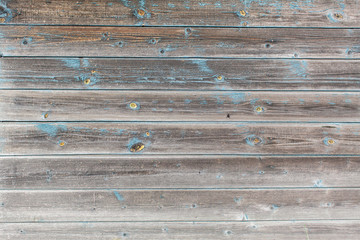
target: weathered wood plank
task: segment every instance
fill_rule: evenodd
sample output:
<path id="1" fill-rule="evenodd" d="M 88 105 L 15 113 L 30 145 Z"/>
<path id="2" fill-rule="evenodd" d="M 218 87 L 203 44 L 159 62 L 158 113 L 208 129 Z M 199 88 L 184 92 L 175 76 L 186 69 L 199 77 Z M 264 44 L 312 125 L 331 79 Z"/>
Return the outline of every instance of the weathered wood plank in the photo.
<path id="1" fill-rule="evenodd" d="M 104 156 L 61 156 L 13 157 L 0 157 L 0 189 L 79 189 L 114 188 L 245 188 L 294 187 L 360 187 L 360 157 L 251 157 L 217 156 L 117 156 L 106 155 Z"/>
<path id="2" fill-rule="evenodd" d="M 359 144 L 360 140 L 359 134 L 360 128 L 360 123 L 259 123 L 235 122 L 231 123 L 221 122 L 216 123 L 206 122 L 126 122 L 118 123 L 110 122 L 40 123 L 11 123 L 0 124 L 0 143 L 2 155 L 59 154 L 129 154 L 134 153 L 159 154 L 360 154 Z"/>
<path id="3" fill-rule="evenodd" d="M 219 59 L 191 59 L 187 60 L 161 59 L 118 59 L 96 58 L 92 59 L 66 58 L 53 59 L 45 58 L 0 58 L 0 88 L 23 89 L 134 89 L 156 89 L 209 90 L 237 90 L 264 89 L 269 90 L 273 89 L 292 90 L 360 90 L 360 60 L 304 60 L 290 59 L 286 60 L 236 59 L 227 60 Z M 85 79 L 91 79 L 87 85 Z"/>
<path id="4" fill-rule="evenodd" d="M 281 26 L 336 27 L 359 27 L 360 17 L 359 11 L 360 7 L 358 1 L 353 0 L 337 1 L 307 1 L 303 0 L 287 1 L 274 0 L 266 1 L 241 1 L 231 0 L 221 1 L 215 0 L 199 1 L 195 0 L 185 1 L 180 0 L 148 1 L 116 1 L 100 0 L 96 1 L 88 0 L 83 1 L 67 0 L 58 0 L 54 1 L 42 0 L 33 1 L 21 0 L 13 1 L 6 0 L 1 2 L 2 22 L 20 24 L 51 24 L 118 25 L 182 25 L 223 26 Z"/>
<path id="5" fill-rule="evenodd" d="M 360 119 L 360 93 L 289 92 L 226 92 L 144 91 L 44 91 L 12 91 L 0 90 L 0 121 L 7 121 L 101 121 L 119 121 L 160 121 L 165 119 L 169 121 L 245 121 L 264 121 L 268 120 L 289 121 L 342 121 L 355 122 Z M 137 107 L 131 109 L 132 103 L 136 103 Z"/>
<path id="6" fill-rule="evenodd" d="M 292 239 L 296 240 L 313 239 L 358 239 L 360 232 L 360 221 L 356 220 L 342 220 L 334 221 L 323 220 L 319 221 L 285 221 L 277 222 L 273 221 L 257 222 L 130 222 L 108 222 L 104 223 L 98 222 L 85 222 L 79 223 L 75 222 L 55 223 L 0 223 L 0 238 L 11 240 L 15 239 L 30 240 L 36 239 L 41 240 L 55 239 L 59 240 L 82 239 L 108 239 L 117 240 L 125 238 L 128 239 L 193 239 L 248 239 L 252 240 L 267 239 L 288 240 L 290 235 Z"/>
<path id="7" fill-rule="evenodd" d="M 360 189 L 308 189 L 264 190 L 138 190 L 115 190 L 117 189 L 82 191 L 76 190 L 38 191 L 0 191 L 0 198 L 2 203 L 1 210 L 0 222 L 55 221 L 198 221 L 236 220 L 240 221 L 253 220 L 294 220 L 331 219 L 351 219 L 358 220 L 360 216 L 360 207 L 359 203 Z"/>
<path id="8" fill-rule="evenodd" d="M 309 29 L 289 28 L 213 28 L 155 27 L 94 27 L 44 26 L 0 26 L 2 50 L 3 56 L 78 56 L 87 57 L 91 56 L 124 57 L 229 57 L 252 58 L 355 58 L 360 57 L 360 29 L 323 29 L 313 28 Z"/>

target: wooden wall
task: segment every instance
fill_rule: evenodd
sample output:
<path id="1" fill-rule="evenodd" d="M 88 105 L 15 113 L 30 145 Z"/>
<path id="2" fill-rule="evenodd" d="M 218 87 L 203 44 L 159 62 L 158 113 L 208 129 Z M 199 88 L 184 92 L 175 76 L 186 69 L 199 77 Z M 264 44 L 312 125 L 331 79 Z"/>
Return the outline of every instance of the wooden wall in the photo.
<path id="1" fill-rule="evenodd" d="M 0 0 L 0 239 L 109 239 L 358 239 L 360 234 L 360 5 L 358 0 L 185 0 Z"/>

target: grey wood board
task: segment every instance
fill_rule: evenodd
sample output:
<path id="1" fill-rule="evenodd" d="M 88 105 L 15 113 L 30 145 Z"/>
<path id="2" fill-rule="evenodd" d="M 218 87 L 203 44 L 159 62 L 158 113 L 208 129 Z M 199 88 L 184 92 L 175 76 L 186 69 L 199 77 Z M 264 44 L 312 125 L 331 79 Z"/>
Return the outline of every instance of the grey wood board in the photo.
<path id="1" fill-rule="evenodd" d="M 198 1 L 194 0 L 184 1 L 180 0 L 148 1 L 115 1 L 99 0 L 95 1 L 89 0 L 78 1 L 72 0 L 58 0 L 54 1 L 44 0 L 30 1 L 22 0 L 12 1 L 6 0 L 2 2 L 2 11 L 1 22 L 13 24 L 51 24 L 62 25 L 66 24 L 77 25 L 147 25 L 168 26 L 174 25 L 231 26 L 267 26 L 316 27 L 359 27 L 360 17 L 359 11 L 360 7 L 358 1 L 352 0 L 338 1 L 334 0 L 326 1 L 281 1 L 277 0 L 263 1 L 240 1 L 232 0 L 220 1 L 216 0 Z"/>
<path id="2" fill-rule="evenodd" d="M 238 221 L 257 220 L 322 220 L 329 219 L 358 220 L 360 216 L 360 208 L 359 204 L 360 190 L 356 188 L 329 189 L 313 188 L 315 189 L 255 190 L 119 190 L 115 189 L 101 190 L 62 190 L 52 191 L 46 190 L 28 191 L 12 190 L 0 191 L 0 201 L 2 201 L 0 222 L 59 221 L 206 221 L 219 221 L 234 220 Z"/>
<path id="3" fill-rule="evenodd" d="M 313 239 L 338 239 L 357 240 L 360 233 L 360 220 L 339 220 L 337 221 L 325 220 L 320 221 L 282 221 L 278 222 L 274 221 L 246 222 L 87 222 L 35 223 L 0 223 L 0 237 L 9 240 L 31 240 L 35 239 L 42 240 L 55 239 L 59 240 L 98 239 L 104 240 L 105 239 L 117 240 L 124 239 L 187 239 L 247 239 L 252 240 L 265 239 L 288 240 L 290 235 L 292 239 L 296 240 Z"/>
<path id="4" fill-rule="evenodd" d="M 209 92 L 185 91 L 86 91 L 75 90 L 49 91 L 32 91 L 28 90 L 16 91 L 0 90 L 0 121 L 159 121 L 163 120 L 172 121 L 297 121 L 339 121 L 356 122 L 360 117 L 360 93 L 308 92 L 256 92 L 213 91 Z"/>
<path id="5" fill-rule="evenodd" d="M 360 57 L 360 29 L 328 29 L 310 28 L 306 29 L 298 28 L 208 28 L 194 27 L 190 28 L 180 27 L 117 27 L 73 26 L 14 26 L 0 25 L 1 39 L 1 46 L 0 51 L 3 56 L 47 56 L 58 57 L 65 56 L 88 57 L 200 57 L 243 58 L 337 58 L 351 59 Z"/>
<path id="6" fill-rule="evenodd" d="M 141 188 L 254 188 L 335 187 L 360 187 L 360 157 L 252 157 L 230 156 L 140 156 L 122 156 L 102 155 L 98 156 L 62 156 L 0 157 L 0 189 L 83 189 L 118 188 L 130 189 Z"/>
<path id="7" fill-rule="evenodd" d="M 18 123 L 9 122 L 0 124 L 0 137 L 1 155 L 30 155 L 53 154 L 346 154 L 359 155 L 359 139 L 360 123 L 290 123 L 234 122 L 230 123 L 224 122 L 70 122 L 64 123 L 22 122 Z"/>
<path id="8" fill-rule="evenodd" d="M 104 58 L 0 58 L 0 88 L 5 89 L 121 89 L 141 90 L 158 89 L 166 90 L 170 89 L 177 90 L 309 90 L 340 90 L 347 91 L 360 90 L 360 60 L 329 60 L 269 59 L 265 60 L 259 59 L 160 59 L 153 58 L 145 59 L 130 58 L 126 59 Z"/>

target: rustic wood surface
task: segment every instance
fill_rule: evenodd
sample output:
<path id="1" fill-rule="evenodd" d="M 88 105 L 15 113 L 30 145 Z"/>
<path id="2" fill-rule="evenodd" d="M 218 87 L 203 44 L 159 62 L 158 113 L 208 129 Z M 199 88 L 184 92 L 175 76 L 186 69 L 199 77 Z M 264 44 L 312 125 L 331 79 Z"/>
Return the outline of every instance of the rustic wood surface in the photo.
<path id="1" fill-rule="evenodd" d="M 359 204 L 360 190 L 351 188 L 331 189 L 282 189 L 270 190 L 266 189 L 254 190 L 166 190 L 125 190 L 119 189 L 97 190 L 63 190 L 49 191 L 39 190 L 33 191 L 25 190 L 4 190 L 0 192 L 0 198 L 2 202 L 2 214 L 0 218 L 0 222 L 65 221 L 220 221 L 231 220 L 236 221 L 259 220 L 276 220 L 280 221 L 297 219 L 302 220 L 316 220 L 341 219 L 345 220 L 360 219 L 360 208 Z"/>
<path id="2" fill-rule="evenodd" d="M 108 58 L 0 58 L 0 89 L 92 89 L 97 90 L 101 89 L 144 90 L 204 90 L 283 90 L 327 90 L 360 91 L 360 61 L 353 59 L 342 60 L 286 59 L 165 59 L 154 58 L 144 59 L 128 58 L 124 59 Z M 85 79 L 90 79 L 89 84 L 85 83 Z"/>
<path id="3" fill-rule="evenodd" d="M 360 93 L 291 92 L 253 92 L 214 91 L 208 92 L 182 91 L 78 91 L 69 90 L 63 91 L 31 91 L 27 90 L 19 91 L 12 91 L 0 90 L 0 120 L 5 121 L 129 121 L 159 121 L 163 120 L 172 121 L 266 121 L 330 121 L 356 122 L 360 117 Z M 139 109 L 133 110 L 130 106 L 135 101 Z"/>
<path id="4" fill-rule="evenodd" d="M 3 56 L 50 56 L 113 57 L 205 57 L 240 58 L 346 58 L 360 58 L 359 44 L 360 40 L 360 29 L 278 28 L 226 28 L 176 27 L 109 27 L 81 26 L 77 27 L 61 26 L 6 26 L 0 26 L 2 46 L 0 50 Z"/>
<path id="5" fill-rule="evenodd" d="M 264 1 L 260 0 L 248 1 L 226 0 L 227 1 L 211 0 L 202 1 L 192 0 L 160 0 L 137 1 L 123 0 L 119 1 L 99 0 L 95 1 L 91 0 L 58 0 L 54 1 L 46 0 L 29 1 L 25 0 L 3 0 L 2 5 L 2 22 L 14 24 L 57 24 L 62 25 L 66 24 L 77 25 L 143 25 L 162 26 L 181 25 L 220 26 L 281 26 L 304 27 L 360 27 L 360 3 L 355 0 L 333 1 L 312 1 L 298 0 L 290 1 L 270 0 Z"/>
<path id="6" fill-rule="evenodd" d="M 186 240 L 191 239 L 247 239 L 251 240 L 266 239 L 288 239 L 289 235 L 293 240 L 316 239 L 342 239 L 345 235 L 348 240 L 352 239 L 357 240 L 360 233 L 360 221 L 356 220 L 350 220 L 346 221 L 340 220 L 335 221 L 327 220 L 321 220 L 319 221 L 262 221 L 256 222 L 252 221 L 248 222 L 130 222 L 80 222 L 42 223 L 0 223 L 0 235 L 3 239 L 16 240 L 20 239 L 29 240 L 36 239 L 40 240 L 57 239 L 61 240 L 78 239 L 109 239 L 113 240 L 128 239 L 182 239 Z"/>
<path id="7" fill-rule="evenodd" d="M 225 123 L 221 122 L 214 123 L 210 122 L 121 122 L 86 122 L 54 123 L 28 122 L 12 123 L 3 123 L 0 127 L 0 137 L 1 155 L 30 155 L 53 154 L 186 154 L 356 154 L 360 155 L 359 141 L 360 123 L 272 123 L 240 122 Z"/>
<path id="8" fill-rule="evenodd" d="M 102 239 L 106 240 L 139 239 L 358 239 L 360 226 L 360 6 L 357 0 L 308 1 L 252 0 L 245 1 L 229 0 L 172 0 L 97 0 L 0 0 L 0 239 L 67 239 Z"/>
<path id="9" fill-rule="evenodd" d="M 219 156 L 111 156 L 106 155 L 94 156 L 84 156 L 54 156 L 0 157 L 0 189 L 10 190 L 15 189 L 82 189 L 115 188 L 131 189 L 136 188 L 190 188 L 288 188 L 301 187 L 305 188 L 318 187 L 331 187 L 335 188 L 344 187 L 360 188 L 360 157 L 298 157 L 294 156 L 282 157 L 263 157 Z"/>

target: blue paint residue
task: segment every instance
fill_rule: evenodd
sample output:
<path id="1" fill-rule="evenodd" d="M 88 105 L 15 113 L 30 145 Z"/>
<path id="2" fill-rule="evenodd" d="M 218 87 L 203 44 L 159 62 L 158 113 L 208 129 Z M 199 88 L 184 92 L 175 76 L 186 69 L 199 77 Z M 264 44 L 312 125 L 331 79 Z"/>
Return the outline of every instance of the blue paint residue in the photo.
<path id="1" fill-rule="evenodd" d="M 192 60 L 192 63 L 197 65 L 199 70 L 206 73 L 213 73 L 213 70 L 210 69 L 207 64 L 207 60 Z"/>
<path id="2" fill-rule="evenodd" d="M 124 201 L 124 197 L 118 192 L 117 191 L 113 191 L 113 192 L 115 196 L 118 201 Z"/>
<path id="3" fill-rule="evenodd" d="M 284 60 L 289 62 L 291 67 L 290 68 L 291 71 L 298 77 L 303 78 L 301 79 L 305 79 L 307 78 L 307 74 L 308 70 L 307 69 L 308 65 L 306 61 L 304 60 L 300 61 L 296 60 Z"/>
<path id="4" fill-rule="evenodd" d="M 4 18 L 5 19 L 5 23 L 10 22 L 12 20 L 13 16 L 13 11 L 9 8 L 7 6 L 5 1 L 0 1 L 0 7 L 2 10 L 0 14 L 0 18 Z"/>
<path id="5" fill-rule="evenodd" d="M 243 197 L 234 197 L 234 202 L 236 203 L 240 203 L 242 201 Z"/>
<path id="6" fill-rule="evenodd" d="M 246 100 L 245 93 L 240 92 L 236 92 L 234 93 L 223 93 L 222 95 L 227 97 L 230 98 L 233 104 L 238 104 L 244 102 Z"/>
<path id="7" fill-rule="evenodd" d="M 260 100 L 259 98 L 255 98 L 250 100 L 250 104 L 255 105 L 253 104 L 257 104 L 255 103 Z"/>
<path id="8" fill-rule="evenodd" d="M 314 187 L 323 187 L 322 182 L 322 181 L 323 180 L 319 179 L 315 181 Z"/>
<path id="9" fill-rule="evenodd" d="M 36 127 L 41 131 L 47 134 L 51 137 L 55 137 L 58 133 L 60 131 L 66 131 L 67 129 L 68 128 L 64 125 L 55 125 L 43 123 L 39 123 L 41 124 L 37 124 Z"/>
<path id="10" fill-rule="evenodd" d="M 279 209 L 280 206 L 275 204 L 272 204 L 271 207 L 274 211 L 275 210 Z"/>
<path id="11" fill-rule="evenodd" d="M 62 60 L 65 64 L 67 67 L 72 68 L 78 70 L 80 69 L 81 65 L 80 59 L 65 59 L 63 58 Z"/>

